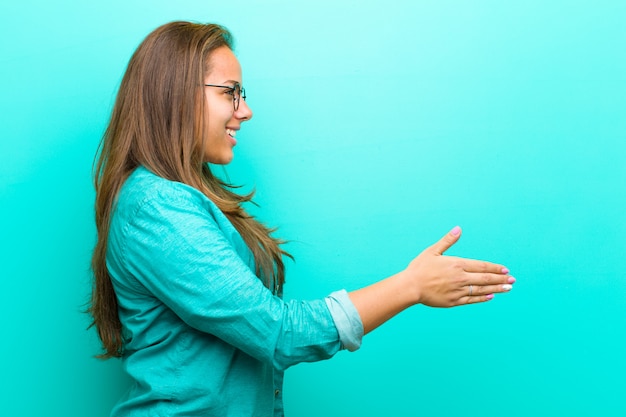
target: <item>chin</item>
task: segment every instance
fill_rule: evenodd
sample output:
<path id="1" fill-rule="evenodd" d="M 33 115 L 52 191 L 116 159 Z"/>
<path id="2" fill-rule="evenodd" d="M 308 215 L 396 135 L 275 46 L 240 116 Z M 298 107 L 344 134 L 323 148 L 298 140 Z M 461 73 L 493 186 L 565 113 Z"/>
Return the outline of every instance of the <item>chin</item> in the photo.
<path id="1" fill-rule="evenodd" d="M 212 164 L 219 165 L 226 165 L 230 163 L 233 159 L 234 157 L 233 153 L 231 153 L 227 155 L 226 154 L 222 155 L 207 155 L 205 159 L 205 162 Z"/>

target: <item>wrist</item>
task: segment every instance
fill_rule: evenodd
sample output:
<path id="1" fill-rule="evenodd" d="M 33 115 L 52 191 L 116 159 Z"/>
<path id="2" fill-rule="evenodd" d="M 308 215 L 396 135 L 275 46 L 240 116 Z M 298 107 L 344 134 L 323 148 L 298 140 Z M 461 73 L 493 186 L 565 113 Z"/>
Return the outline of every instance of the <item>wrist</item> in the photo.
<path id="1" fill-rule="evenodd" d="M 412 306 L 420 303 L 421 293 L 418 285 L 416 285 L 416 281 L 414 277 L 406 269 L 396 275 L 400 283 L 402 297 L 405 298 L 405 302 L 408 306 Z"/>

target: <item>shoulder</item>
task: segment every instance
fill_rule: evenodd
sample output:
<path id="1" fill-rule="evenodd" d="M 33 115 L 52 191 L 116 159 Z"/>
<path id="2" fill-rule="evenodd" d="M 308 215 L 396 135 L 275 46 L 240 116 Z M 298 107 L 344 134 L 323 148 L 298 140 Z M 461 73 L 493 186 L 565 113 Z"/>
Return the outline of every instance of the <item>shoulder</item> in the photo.
<path id="1" fill-rule="evenodd" d="M 135 205 L 143 202 L 165 200 L 173 201 L 178 200 L 189 201 L 189 203 L 203 204 L 208 199 L 200 192 L 194 188 L 185 184 L 178 182 L 169 180 L 156 175 L 143 167 L 138 167 L 127 179 L 121 189 L 117 200 L 119 205 Z"/>
<path id="2" fill-rule="evenodd" d="M 109 232 L 109 238 L 113 244 L 112 248 L 117 248 L 124 252 L 129 245 L 145 248 L 146 245 L 157 247 L 165 241 L 175 238 L 195 236 L 198 230 L 202 230 L 206 233 L 209 229 L 215 233 L 219 228 L 216 218 L 222 215 L 218 208 L 203 194 L 195 188 L 179 182 L 168 180 L 156 175 L 143 167 L 138 167 L 125 181 L 119 193 L 113 210 Z"/>
<path id="3" fill-rule="evenodd" d="M 127 178 L 120 191 L 116 203 L 115 211 L 116 215 L 127 219 L 133 217 L 141 211 L 150 208 L 166 207 L 186 210 L 192 208 L 211 213 L 219 210 L 207 197 L 198 190 L 186 184 L 166 179 L 154 174 L 144 167 L 139 167 Z"/>
<path id="4" fill-rule="evenodd" d="M 110 233 L 126 236 L 132 231 L 143 235 L 153 228 L 169 225 L 173 228 L 188 228 L 199 221 L 203 224 L 213 224 L 218 228 L 230 228 L 225 216 L 213 202 L 197 189 L 182 183 L 165 179 L 156 175 L 145 168 L 139 167 L 127 178 L 120 191 L 113 210 L 110 228 Z"/>

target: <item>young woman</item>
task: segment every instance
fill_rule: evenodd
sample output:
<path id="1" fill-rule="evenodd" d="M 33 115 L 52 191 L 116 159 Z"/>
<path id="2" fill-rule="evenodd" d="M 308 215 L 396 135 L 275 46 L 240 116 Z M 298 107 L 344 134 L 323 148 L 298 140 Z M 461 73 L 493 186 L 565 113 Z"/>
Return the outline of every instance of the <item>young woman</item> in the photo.
<path id="1" fill-rule="evenodd" d="M 231 49 L 231 35 L 219 25 L 173 22 L 157 28 L 141 44 L 132 57 L 123 78 L 95 168 L 97 242 L 92 261 L 95 280 L 90 309 L 103 344 L 103 358 L 121 357 L 126 371 L 135 382 L 113 411 L 113 416 L 282 416 L 282 371 L 299 362 L 327 359 L 342 349 L 358 350 L 362 336 L 413 304 L 447 307 L 488 301 L 497 293 L 509 291 L 514 280 L 502 265 L 442 255 L 461 236 L 458 226 L 412 261 L 404 271 L 355 292 L 338 291 L 321 300 L 285 302 L 281 298 L 284 274 L 282 242 L 271 235 L 271 230 L 246 213 L 241 205 L 252 197 L 238 195 L 212 174 L 208 164 L 227 164 L 232 160 L 237 131 L 253 115 L 245 100 L 240 64 Z"/>

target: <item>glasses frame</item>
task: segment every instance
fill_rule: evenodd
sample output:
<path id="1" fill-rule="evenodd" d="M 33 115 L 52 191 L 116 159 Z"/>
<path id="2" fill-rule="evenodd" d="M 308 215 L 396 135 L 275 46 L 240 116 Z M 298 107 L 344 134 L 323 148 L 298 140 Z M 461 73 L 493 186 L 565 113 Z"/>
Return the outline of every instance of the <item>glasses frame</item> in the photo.
<path id="1" fill-rule="evenodd" d="M 211 87 L 223 88 L 229 90 L 229 94 L 232 94 L 233 98 L 233 102 L 234 110 L 237 111 L 239 107 L 241 97 L 245 102 L 246 96 L 245 89 L 239 83 L 235 83 L 233 86 L 223 85 L 208 84 L 204 84 L 204 86 Z"/>

